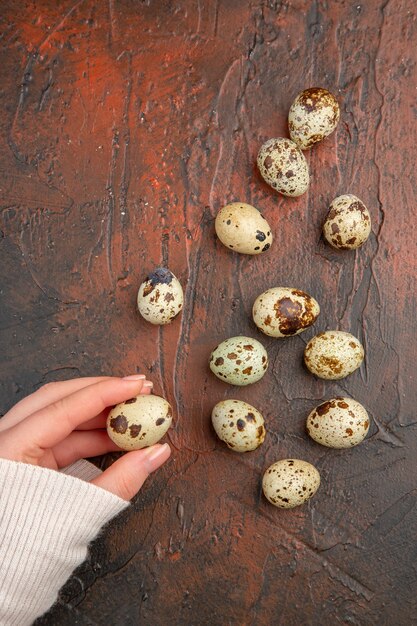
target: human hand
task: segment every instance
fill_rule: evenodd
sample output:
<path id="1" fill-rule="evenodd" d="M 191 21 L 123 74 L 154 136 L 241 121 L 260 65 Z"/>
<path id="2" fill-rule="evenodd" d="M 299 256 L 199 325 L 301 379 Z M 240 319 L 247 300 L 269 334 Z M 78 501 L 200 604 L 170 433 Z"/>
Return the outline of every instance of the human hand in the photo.
<path id="1" fill-rule="evenodd" d="M 107 377 L 81 378 L 47 384 L 15 405 L 0 421 L 0 457 L 7 459 L 40 466 L 55 470 L 65 467 L 81 458 L 90 457 L 120 450 L 108 437 L 106 429 L 106 419 L 109 408 L 138 394 L 147 394 L 151 392 L 152 384 L 142 374 L 124 378 Z M 91 482 L 125 500 L 131 499 L 139 490 L 149 474 L 159 468 L 169 457 L 171 452 L 168 444 L 157 444 L 148 448 L 127 453 Z"/>

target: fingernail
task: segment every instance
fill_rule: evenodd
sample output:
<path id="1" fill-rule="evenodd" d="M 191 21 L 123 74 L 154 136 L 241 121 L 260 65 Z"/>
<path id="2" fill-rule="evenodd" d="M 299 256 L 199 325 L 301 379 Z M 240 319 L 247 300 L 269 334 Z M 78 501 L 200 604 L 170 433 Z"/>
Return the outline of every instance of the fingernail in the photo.
<path id="1" fill-rule="evenodd" d="M 161 458 L 166 454 L 167 448 L 169 449 L 168 444 L 164 444 L 157 447 L 156 449 L 152 447 L 152 448 L 148 449 L 147 454 L 144 459 L 145 466 L 148 472 L 150 473 L 158 469 L 161 463 Z"/>
<path id="2" fill-rule="evenodd" d="M 145 381 L 143 385 L 144 388 L 151 388 L 153 387 L 153 383 L 150 381 Z"/>
<path id="3" fill-rule="evenodd" d="M 143 380 L 147 377 L 145 375 L 137 374 L 133 375 L 131 375 L 123 377 L 123 380 L 135 381 L 139 380 Z"/>

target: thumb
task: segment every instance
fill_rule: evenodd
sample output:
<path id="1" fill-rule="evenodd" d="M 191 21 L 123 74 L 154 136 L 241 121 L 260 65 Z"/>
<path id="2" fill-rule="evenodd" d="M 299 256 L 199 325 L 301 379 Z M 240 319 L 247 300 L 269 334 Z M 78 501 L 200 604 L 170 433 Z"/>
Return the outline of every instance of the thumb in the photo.
<path id="1" fill-rule="evenodd" d="M 149 474 L 159 468 L 169 458 L 171 451 L 168 444 L 157 444 L 148 448 L 129 452 L 114 462 L 112 466 L 106 470 L 99 476 L 90 482 L 112 493 L 125 500 L 130 500 L 139 491 Z"/>

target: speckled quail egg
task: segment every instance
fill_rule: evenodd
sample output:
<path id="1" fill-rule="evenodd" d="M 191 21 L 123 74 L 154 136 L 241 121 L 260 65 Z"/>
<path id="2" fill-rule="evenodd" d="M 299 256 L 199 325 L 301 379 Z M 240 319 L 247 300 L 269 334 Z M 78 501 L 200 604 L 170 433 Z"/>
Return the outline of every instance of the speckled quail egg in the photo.
<path id="1" fill-rule="evenodd" d="M 294 459 L 285 459 L 272 464 L 264 473 L 262 484 L 263 492 L 266 498 L 275 506 L 281 508 L 292 508 L 301 505 L 313 496 L 319 487 L 320 483 L 320 475 L 317 469 L 312 465 L 306 461 Z"/>
<path id="2" fill-rule="evenodd" d="M 304 352 L 304 360 L 307 367 L 311 372 L 320 378 L 332 380 L 342 379 L 350 374 L 360 366 L 364 357 L 364 348 L 358 339 L 349 333 L 341 331 L 327 331 L 317 335 L 310 340 L 307 345 Z"/>
<path id="3" fill-rule="evenodd" d="M 165 434 L 172 423 L 172 408 L 166 400 L 156 395 L 139 395 L 115 406 L 109 413 L 107 419 L 107 433 L 114 443 L 124 450 L 135 450 L 156 444 Z"/>
<path id="4" fill-rule="evenodd" d="M 219 438 L 226 443 L 228 447 L 237 452 L 245 452 L 254 450 L 263 443 L 265 436 L 264 420 L 262 415 L 257 409 L 243 401 L 229 399 L 217 403 L 213 409 L 212 414 L 212 423 L 215 431 Z"/>
<path id="5" fill-rule="evenodd" d="M 155 325 L 164 325 L 170 323 L 178 314 L 182 310 L 183 304 L 183 291 L 180 283 L 173 273 L 169 270 L 165 268 L 159 268 L 150 273 L 139 288 L 137 299 L 138 310 L 145 320 Z"/>
<path id="6" fill-rule="evenodd" d="M 259 170 L 264 180 L 272 187 L 285 196 L 291 196 L 296 197 L 302 195 L 307 189 L 309 185 L 309 171 L 307 162 L 303 154 L 297 145 L 293 141 L 283 138 L 273 138 L 263 144 L 258 154 L 257 161 Z"/>
<path id="7" fill-rule="evenodd" d="M 228 205 L 221 209 L 218 214 L 215 221 L 215 227 L 216 233 L 221 242 L 228 248 L 240 253 L 252 255 L 260 254 L 270 248 L 273 239 L 271 230 L 269 224 L 255 207 L 245 203 L 236 202 Z"/>
<path id="8" fill-rule="evenodd" d="M 316 87 L 307 89 L 297 95 L 289 110 L 288 121 L 289 130 L 291 139 L 303 150 L 307 149 L 316 143 L 321 141 L 335 130 L 340 117 L 340 110 L 339 105 L 336 99 L 330 92 L 325 89 Z"/>
<path id="9" fill-rule="evenodd" d="M 346 194 L 335 198 L 332 202 L 323 227 L 323 234 L 326 240 L 332 247 L 343 250 L 350 249 L 355 249 L 361 246 L 368 238 L 371 231 L 371 218 L 368 210 L 361 200 L 355 196 L 350 194 Z"/>
<path id="10" fill-rule="evenodd" d="M 301 333 L 315 322 L 320 312 L 320 307 L 315 299 L 303 291 L 294 288 L 276 287 L 267 290 L 258 296 L 254 303 L 252 312 L 254 321 L 258 328 L 267 335 L 273 337 L 287 337 Z"/>
<path id="11" fill-rule="evenodd" d="M 309 415 L 307 419 L 306 426 L 308 434 L 318 443 L 331 448 L 349 448 L 362 442 L 368 433 L 370 421 L 368 414 L 364 407 L 358 402 L 350 398 L 344 397 L 338 397 L 326 401 L 315 408 Z"/>
<path id="12" fill-rule="evenodd" d="M 219 344 L 211 354 L 209 366 L 212 372 L 221 380 L 233 385 L 242 386 L 254 383 L 262 378 L 268 366 L 268 356 L 266 350 L 260 342 L 255 339 L 244 336 L 237 336 L 228 339 Z"/>

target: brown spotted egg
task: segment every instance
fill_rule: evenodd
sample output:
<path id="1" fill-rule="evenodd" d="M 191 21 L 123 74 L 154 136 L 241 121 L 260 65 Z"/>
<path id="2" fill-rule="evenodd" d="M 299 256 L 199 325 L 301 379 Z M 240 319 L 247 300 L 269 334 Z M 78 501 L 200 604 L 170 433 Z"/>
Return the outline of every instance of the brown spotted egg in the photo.
<path id="1" fill-rule="evenodd" d="M 212 414 L 212 423 L 217 436 L 226 443 L 228 447 L 237 452 L 245 452 L 254 450 L 263 443 L 265 436 L 264 420 L 262 415 L 257 409 L 243 401 L 229 399 L 217 403 L 213 409 Z"/>
<path id="2" fill-rule="evenodd" d="M 180 283 L 173 273 L 169 270 L 165 268 L 159 268 L 150 273 L 139 288 L 137 299 L 138 310 L 144 319 L 155 325 L 164 325 L 170 323 L 178 314 L 182 310 L 183 304 L 183 291 Z"/>
<path id="3" fill-rule="evenodd" d="M 312 373 L 322 379 L 335 380 L 341 379 L 347 376 L 356 370 L 361 364 L 364 358 L 364 348 L 358 339 L 349 333 L 341 331 L 327 331 L 317 335 L 310 340 L 307 345 L 304 352 L 304 360 L 307 367 Z"/>
<path id="4" fill-rule="evenodd" d="M 258 154 L 257 161 L 259 170 L 265 182 L 283 195 L 296 197 L 302 195 L 307 189 L 309 185 L 309 173 L 307 161 L 299 148 L 293 141 L 283 138 L 273 138 L 263 144 Z"/>
<path id="5" fill-rule="evenodd" d="M 139 395 L 115 406 L 109 413 L 107 419 L 107 432 L 111 440 L 124 450 L 137 450 L 157 443 L 166 433 L 172 423 L 172 408 L 166 400 L 156 395 Z"/>
<path id="6" fill-rule="evenodd" d="M 215 227 L 216 233 L 221 242 L 227 247 L 232 250 L 243 254 L 256 255 L 260 254 L 270 248 L 272 241 L 272 234 L 271 229 L 268 223 L 256 208 L 246 203 L 235 202 L 223 207 L 218 214 L 215 221 Z"/>
<path id="7" fill-rule="evenodd" d="M 320 307 L 315 299 L 303 291 L 294 288 L 276 287 L 267 290 L 258 296 L 254 303 L 252 312 L 254 321 L 258 328 L 268 336 L 281 338 L 295 335 L 301 333 L 315 322 L 320 312 Z"/>
<path id="8" fill-rule="evenodd" d="M 268 355 L 263 345 L 255 339 L 244 336 L 237 336 L 228 339 L 219 344 L 211 354 L 209 366 L 211 370 L 219 379 L 232 385 L 243 386 L 254 383 L 261 379 L 267 370 L 268 364 Z"/>
<path id="9" fill-rule="evenodd" d="M 335 97 L 328 90 L 321 88 L 309 88 L 298 94 L 291 106 L 289 111 L 288 122 L 289 130 L 291 139 L 303 150 L 307 149 L 316 143 L 321 141 L 335 130 L 340 117 L 340 110 L 339 105 Z"/>
<path id="10" fill-rule="evenodd" d="M 301 505 L 311 498 L 316 492 L 320 484 L 320 475 L 317 469 L 312 465 L 306 461 L 294 459 L 285 459 L 277 462 L 272 465 L 265 471 L 262 483 L 263 493 L 270 503 L 279 508 L 292 508 Z"/>
<path id="11" fill-rule="evenodd" d="M 318 443 L 328 447 L 340 449 L 355 446 L 362 442 L 368 433 L 370 421 L 367 411 L 360 403 L 350 398 L 344 397 L 337 397 L 324 402 L 316 407 L 309 415 L 307 419 L 306 426 L 308 434 Z"/>
<path id="12" fill-rule="evenodd" d="M 370 235 L 371 229 L 371 218 L 368 210 L 361 200 L 355 196 L 350 194 L 346 194 L 335 198 L 332 202 L 325 222 L 323 228 L 323 234 L 326 240 L 332 247 L 343 250 L 350 249 L 355 249 L 363 245 Z"/>

